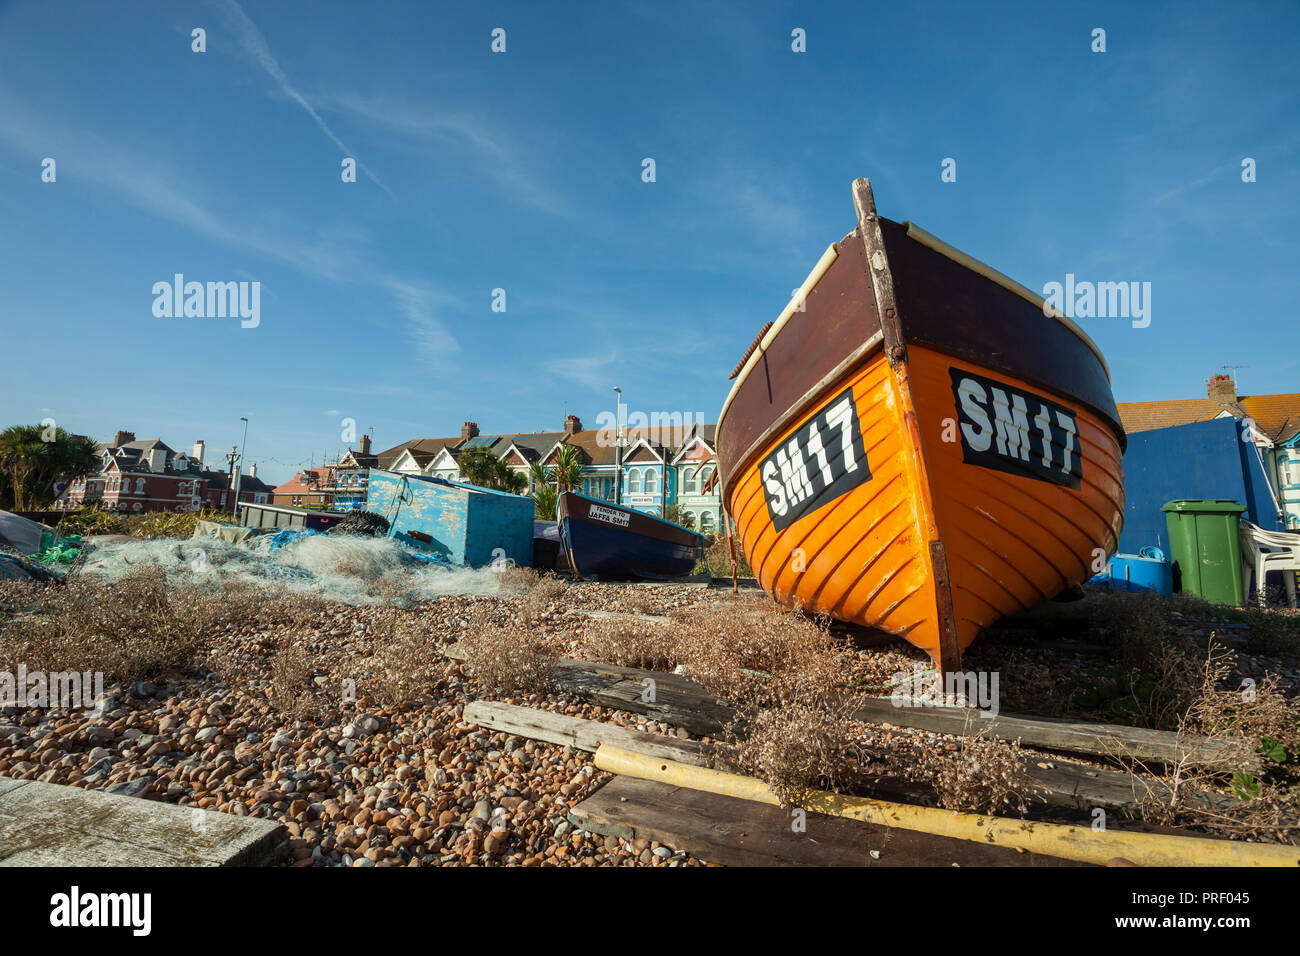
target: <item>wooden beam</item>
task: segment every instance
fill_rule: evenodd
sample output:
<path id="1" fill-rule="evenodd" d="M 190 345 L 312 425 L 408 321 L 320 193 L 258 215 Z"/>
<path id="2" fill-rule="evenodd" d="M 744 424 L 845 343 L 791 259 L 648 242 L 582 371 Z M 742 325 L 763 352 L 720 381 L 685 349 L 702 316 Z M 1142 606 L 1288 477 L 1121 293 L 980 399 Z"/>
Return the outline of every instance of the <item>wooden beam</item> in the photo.
<path id="1" fill-rule="evenodd" d="M 1002 847 L 990 846 L 812 813 L 805 814 L 799 831 L 791 811 L 750 801 L 628 777 L 617 777 L 571 810 L 568 816 L 571 824 L 597 834 L 626 840 L 645 839 L 661 843 L 706 861 L 731 866 L 890 866 L 1076 866 L 1081 864 Z"/>
<path id="2" fill-rule="evenodd" d="M 463 720 L 485 728 L 591 752 L 605 742 L 636 752 L 700 766 L 707 766 L 707 748 L 703 743 L 635 730 L 604 722 L 572 717 L 548 711 L 491 701 L 473 701 L 464 708 Z"/>
<path id="3" fill-rule="evenodd" d="M 682 685 L 691 683 L 676 675 L 610 665 L 592 665 L 579 661 L 560 659 L 551 682 L 557 691 L 602 706 L 644 715 L 683 729 L 698 736 L 717 737 L 734 714 L 730 707 L 702 694 L 697 684 L 692 691 L 682 689 Z M 463 653 L 454 645 L 443 651 L 453 660 L 463 660 Z"/>
<path id="4" fill-rule="evenodd" d="M 102 867 L 107 866 L 242 866 L 271 865 L 283 855 L 287 833 L 282 823 L 62 785 L 0 777 L 0 866 Z"/>
<path id="5" fill-rule="evenodd" d="M 890 698 L 862 697 L 853 715 L 866 723 L 883 723 L 957 736 L 987 736 L 1020 741 L 1023 746 L 1055 753 L 1074 753 L 1106 758 L 1125 756 L 1147 763 L 1174 764 L 1186 761 L 1227 771 L 1259 769 L 1261 763 L 1257 754 L 1240 754 L 1234 741 L 1117 725 L 1008 714 L 985 718 L 978 709 L 951 707 L 897 707 Z M 733 715 L 732 708 L 708 695 L 701 685 L 676 674 L 562 658 L 557 663 L 556 684 L 559 689 L 596 703 L 654 716 L 701 736 L 717 736 Z M 645 680 L 654 680 L 659 706 L 643 704 L 640 700 Z M 455 644 L 443 652 L 456 661 L 465 659 Z M 618 680 L 593 681 L 595 675 Z"/>
<path id="6" fill-rule="evenodd" d="M 481 727 L 592 752 L 605 743 L 638 753 L 694 765 L 736 770 L 728 748 L 634 730 L 607 723 L 493 701 L 474 701 L 465 707 L 464 719 Z M 1034 788 L 1033 799 L 1048 804 L 1087 812 L 1099 807 L 1110 810 L 1132 810 L 1149 794 L 1167 803 L 1171 796 L 1168 787 L 1156 780 L 1140 780 L 1126 773 L 1089 767 L 1058 760 L 1044 760 L 1032 754 L 1024 759 L 1023 771 Z M 878 777 L 869 789 L 896 799 L 916 799 L 920 789 L 913 783 L 890 777 Z M 1233 802 L 1233 797 L 1215 795 L 1199 799 L 1196 805 L 1215 806 Z"/>
<path id="7" fill-rule="evenodd" d="M 1255 769 L 1259 766 L 1258 755 L 1240 753 L 1235 742 L 1199 736 L 1115 725 L 1002 714 L 986 717 L 978 709 L 953 707 L 898 707 L 888 698 L 866 698 L 860 701 L 853 715 L 861 720 L 960 736 L 988 736 L 1020 741 L 1022 745 L 1057 753 L 1078 753 L 1112 758 L 1122 756 L 1148 763 L 1173 764 L 1186 760 L 1228 771 Z"/>

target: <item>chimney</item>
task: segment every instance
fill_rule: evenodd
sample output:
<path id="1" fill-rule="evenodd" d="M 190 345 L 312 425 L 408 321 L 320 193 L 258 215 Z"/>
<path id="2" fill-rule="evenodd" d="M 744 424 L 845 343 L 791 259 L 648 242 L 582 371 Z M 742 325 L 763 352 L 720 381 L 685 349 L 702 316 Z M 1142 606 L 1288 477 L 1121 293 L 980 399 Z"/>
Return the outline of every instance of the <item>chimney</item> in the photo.
<path id="1" fill-rule="evenodd" d="M 1221 374 L 1213 376 L 1207 383 L 1207 391 L 1209 399 L 1221 405 L 1234 403 L 1237 397 L 1235 388 L 1235 384 L 1230 376 Z"/>
<path id="2" fill-rule="evenodd" d="M 201 470 L 204 464 L 205 444 L 204 440 L 197 440 L 193 446 L 191 459 L 196 462 Z"/>
<path id="3" fill-rule="evenodd" d="M 116 448 L 136 440 L 134 432 L 119 431 L 114 434 L 113 447 Z"/>
<path id="4" fill-rule="evenodd" d="M 370 455 L 371 447 L 371 437 L 367 434 L 362 434 L 360 441 L 360 455 L 365 456 Z"/>
<path id="5" fill-rule="evenodd" d="M 581 420 L 575 415 L 568 415 L 565 421 L 564 432 L 566 436 L 572 436 L 583 430 Z"/>
<path id="6" fill-rule="evenodd" d="M 252 463 L 249 469 L 248 473 L 250 478 L 257 478 L 257 463 Z"/>
<path id="7" fill-rule="evenodd" d="M 477 423 L 473 422 L 463 422 L 461 436 L 463 441 L 479 436 L 479 428 Z"/>

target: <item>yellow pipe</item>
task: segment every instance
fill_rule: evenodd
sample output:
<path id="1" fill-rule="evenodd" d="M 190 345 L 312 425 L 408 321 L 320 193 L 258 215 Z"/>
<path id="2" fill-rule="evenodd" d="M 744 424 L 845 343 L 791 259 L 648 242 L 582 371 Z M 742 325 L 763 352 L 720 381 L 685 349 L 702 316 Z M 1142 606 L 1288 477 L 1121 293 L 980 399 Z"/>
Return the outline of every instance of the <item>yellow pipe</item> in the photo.
<path id="1" fill-rule="evenodd" d="M 1102 865 L 1118 858 L 1142 866 L 1300 866 L 1300 847 L 1114 830 L 1097 831 L 1090 828 L 1009 819 L 819 792 L 802 807 L 808 811 L 985 844 L 1019 849 L 1048 856 Z M 639 754 L 603 743 L 594 755 L 597 768 L 612 773 L 778 806 L 780 802 L 766 784 L 756 779 Z"/>

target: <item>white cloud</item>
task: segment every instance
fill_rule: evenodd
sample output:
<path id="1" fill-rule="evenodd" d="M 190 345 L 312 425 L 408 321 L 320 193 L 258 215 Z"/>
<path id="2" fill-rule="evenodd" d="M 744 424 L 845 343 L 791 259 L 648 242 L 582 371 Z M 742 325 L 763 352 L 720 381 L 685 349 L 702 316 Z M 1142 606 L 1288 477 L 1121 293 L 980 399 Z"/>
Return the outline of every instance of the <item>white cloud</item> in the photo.
<path id="1" fill-rule="evenodd" d="M 615 353 L 610 353 L 568 357 L 550 360 L 546 365 L 547 371 L 559 377 L 596 389 L 606 389 L 612 387 L 613 381 L 611 374 L 604 370 L 618 362 L 620 357 Z"/>
<path id="2" fill-rule="evenodd" d="M 444 367 L 447 359 L 459 351 L 459 346 L 450 330 L 434 313 L 440 308 L 459 304 L 455 297 L 438 292 L 426 283 L 392 278 L 384 280 L 398 308 L 407 321 L 407 333 L 419 356 L 427 363 L 436 368 Z"/>
<path id="3" fill-rule="evenodd" d="M 384 98 L 366 98 L 350 93 L 331 101 L 332 107 L 400 134 L 444 149 L 448 146 L 466 147 L 476 155 L 472 168 L 481 169 L 517 198 L 546 212 L 564 215 L 569 209 L 563 198 L 541 185 L 536 167 L 525 163 L 526 151 L 517 144 L 492 130 L 479 118 L 447 113 L 431 103 L 416 107 Z"/>

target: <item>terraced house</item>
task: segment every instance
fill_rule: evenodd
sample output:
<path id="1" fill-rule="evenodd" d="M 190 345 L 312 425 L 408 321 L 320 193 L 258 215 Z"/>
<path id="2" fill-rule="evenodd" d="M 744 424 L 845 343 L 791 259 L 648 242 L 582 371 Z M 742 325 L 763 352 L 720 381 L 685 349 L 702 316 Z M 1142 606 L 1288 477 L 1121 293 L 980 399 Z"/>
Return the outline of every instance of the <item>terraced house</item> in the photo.
<path id="1" fill-rule="evenodd" d="M 58 510 L 74 510 L 86 505 L 95 505 L 109 511 L 127 512 L 188 511 L 206 507 L 228 510 L 234 508 L 227 472 L 207 468 L 204 461 L 205 442 L 195 441 L 191 455 L 174 450 L 159 439 L 137 440 L 132 432 L 118 431 L 111 442 L 97 443 L 96 448 L 101 460 L 100 468 L 94 473 L 73 481 L 54 505 Z M 257 477 L 255 464 L 249 474 L 241 477 L 240 501 L 265 503 L 273 490 Z"/>
<path id="2" fill-rule="evenodd" d="M 1118 408 L 1125 430 L 1134 433 L 1221 418 L 1234 418 L 1240 421 L 1243 441 L 1253 444 L 1287 528 L 1300 529 L 1300 393 L 1283 393 L 1263 395 L 1238 395 L 1236 383 L 1229 375 L 1215 375 L 1206 382 L 1207 393 L 1204 398 L 1126 403 L 1119 403 Z M 1171 467 L 1178 468 L 1178 462 L 1171 462 Z"/>
<path id="3" fill-rule="evenodd" d="M 716 468 L 713 425 L 692 425 L 686 428 L 628 428 L 620 454 L 617 440 L 606 430 L 584 429 L 578 416 L 570 415 L 559 432 L 482 434 L 476 422 L 465 422 L 459 436 L 410 440 L 376 454 L 374 466 L 385 470 L 462 480 L 457 461 L 461 453 L 469 447 L 485 447 L 512 468 L 527 477 L 534 462 L 552 467 L 562 446 L 577 448 L 582 468 L 582 485 L 574 490 L 660 516 L 672 505 L 689 516 L 699 530 L 712 533 L 721 528 L 721 504 L 718 489 L 704 487 Z"/>

